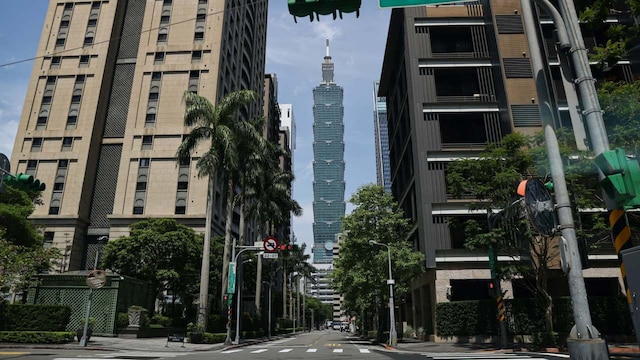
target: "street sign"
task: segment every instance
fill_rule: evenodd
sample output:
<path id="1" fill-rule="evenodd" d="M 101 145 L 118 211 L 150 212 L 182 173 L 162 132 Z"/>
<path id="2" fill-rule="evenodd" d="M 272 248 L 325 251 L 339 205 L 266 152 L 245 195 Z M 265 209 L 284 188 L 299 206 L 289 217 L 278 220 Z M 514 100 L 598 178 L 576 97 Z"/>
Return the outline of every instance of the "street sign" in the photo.
<path id="1" fill-rule="evenodd" d="M 228 277 L 228 281 L 227 294 L 231 294 L 235 293 L 236 271 L 236 263 L 234 262 L 230 262 L 229 265 Z"/>
<path id="2" fill-rule="evenodd" d="M 265 252 L 263 255 L 264 258 L 267 259 L 278 259 L 278 254 L 276 251 L 275 253 Z"/>
<path id="3" fill-rule="evenodd" d="M 266 252 L 276 252 L 278 248 L 278 240 L 274 237 L 270 236 L 264 239 L 263 246 Z"/>
<path id="4" fill-rule="evenodd" d="M 107 280 L 106 273 L 105 271 L 101 270 L 92 270 L 92 271 L 88 273 L 86 280 L 87 285 L 91 288 L 93 289 L 97 289 L 101 288 L 105 285 Z"/>
<path id="5" fill-rule="evenodd" d="M 426 5 L 434 5 L 459 2 L 469 1 L 471 0 L 379 0 L 379 5 L 381 8 L 394 7 L 406 7 Z"/>

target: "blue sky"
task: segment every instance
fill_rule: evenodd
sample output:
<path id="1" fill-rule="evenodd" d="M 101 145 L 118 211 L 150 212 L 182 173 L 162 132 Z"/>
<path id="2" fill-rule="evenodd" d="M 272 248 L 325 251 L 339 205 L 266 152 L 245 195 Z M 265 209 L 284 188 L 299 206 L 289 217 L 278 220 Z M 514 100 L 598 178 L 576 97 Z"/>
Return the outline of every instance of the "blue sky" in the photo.
<path id="1" fill-rule="evenodd" d="M 331 16 L 321 17 L 320 21 L 309 22 L 308 18 L 298 18 L 297 25 L 287 11 L 287 0 L 270 0 L 269 14 L 266 73 L 275 73 L 278 79 L 278 102 L 292 104 L 297 126 L 297 143 L 294 168 L 296 179 L 294 185 L 294 197 L 304 209 L 304 215 L 294 219 L 294 230 L 299 242 L 306 242 L 309 250 L 313 241 L 312 227 L 313 217 L 312 203 L 313 199 L 312 187 L 313 175 L 311 164 L 313 160 L 312 141 L 312 90 L 321 80 L 321 65 L 325 52 L 325 38 L 330 40 L 332 57 L 335 64 L 335 81 L 344 88 L 345 123 L 346 201 L 361 185 L 376 182 L 373 132 L 373 84 L 380 74 L 390 14 L 390 9 L 378 9 L 378 2 L 374 0 L 364 0 L 358 19 L 354 13 L 344 15 L 342 20 L 333 21 Z M 0 65 L 31 58 L 35 55 L 49 0 L 2 0 L 3 10 L 0 14 Z M 32 60 L 15 65 L 0 67 L 0 152 L 10 156 L 33 64 Z"/>

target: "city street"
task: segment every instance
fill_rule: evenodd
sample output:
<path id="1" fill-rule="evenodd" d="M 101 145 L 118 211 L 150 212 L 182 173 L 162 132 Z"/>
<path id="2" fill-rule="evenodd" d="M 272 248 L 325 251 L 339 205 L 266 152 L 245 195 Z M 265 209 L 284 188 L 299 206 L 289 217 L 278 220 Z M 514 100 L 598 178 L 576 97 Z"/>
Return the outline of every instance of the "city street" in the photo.
<path id="1" fill-rule="evenodd" d="M 506 353 L 483 351 L 430 352 L 390 350 L 346 333 L 330 330 L 302 333 L 292 337 L 246 346 L 222 348 L 215 350 L 195 351 L 175 346 L 167 348 L 160 344 L 156 350 L 113 350 L 94 348 L 33 348 L 0 348 L 0 360 L 147 360 L 176 359 L 174 360 L 247 359 L 265 360 L 278 359 L 327 359 L 398 360 L 455 360 L 459 359 L 486 360 L 538 360 L 549 359 L 560 360 L 570 358 L 565 354 L 537 353 Z M 612 356 L 611 359 L 629 359 L 626 357 Z"/>

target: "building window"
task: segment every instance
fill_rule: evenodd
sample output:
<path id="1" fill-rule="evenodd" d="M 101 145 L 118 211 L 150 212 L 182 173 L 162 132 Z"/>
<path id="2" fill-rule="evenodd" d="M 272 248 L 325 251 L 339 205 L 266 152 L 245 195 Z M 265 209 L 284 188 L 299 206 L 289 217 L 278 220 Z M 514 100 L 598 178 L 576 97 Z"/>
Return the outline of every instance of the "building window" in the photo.
<path id="1" fill-rule="evenodd" d="M 86 67 L 89 65 L 90 57 L 89 55 L 84 55 L 80 56 L 79 66 L 82 67 Z"/>
<path id="2" fill-rule="evenodd" d="M 67 124 L 66 122 L 67 128 L 75 128 L 77 124 L 77 116 L 73 115 L 69 115 L 67 119 Z"/>
<path id="3" fill-rule="evenodd" d="M 204 38 L 204 32 L 196 32 L 194 37 L 194 41 L 197 42 L 202 42 Z"/>
<path id="4" fill-rule="evenodd" d="M 48 96 L 43 96 L 42 100 L 42 104 L 51 104 L 52 98 L 52 96 L 46 95 Z"/>
<path id="5" fill-rule="evenodd" d="M 157 101 L 159 97 L 159 93 L 154 91 L 149 94 L 149 99 L 147 100 L 152 101 Z"/>
<path id="6" fill-rule="evenodd" d="M 58 164 L 58 168 L 61 169 L 66 169 L 68 166 L 68 160 L 64 159 L 60 160 L 59 160 Z"/>
<path id="7" fill-rule="evenodd" d="M 155 124 L 156 120 L 156 114 L 154 113 L 148 113 L 150 114 L 146 114 L 145 125 L 150 125 Z"/>
<path id="8" fill-rule="evenodd" d="M 69 22 L 70 24 L 69 20 L 62 20 L 60 24 L 60 28 L 62 29 L 64 28 L 68 28 L 69 26 Z"/>
<path id="9" fill-rule="evenodd" d="M 157 42 L 160 43 L 166 43 L 167 41 L 167 33 L 159 33 L 158 36 Z"/>
<path id="10" fill-rule="evenodd" d="M 49 117 L 43 116 L 39 116 L 37 120 L 37 127 L 44 127 L 46 125 L 48 118 Z"/>
<path id="11" fill-rule="evenodd" d="M 187 190 L 188 188 L 188 182 L 184 181 L 179 181 L 177 187 L 178 190 Z"/>
<path id="12" fill-rule="evenodd" d="M 59 56 L 53 56 L 51 60 L 50 68 L 59 68 L 61 64 L 61 57 Z"/>
<path id="13" fill-rule="evenodd" d="M 150 159 L 148 158 L 141 158 L 139 162 L 139 166 L 142 168 L 144 168 L 149 167 L 150 163 Z"/>
<path id="14" fill-rule="evenodd" d="M 202 59 L 202 51 L 193 51 L 192 53 L 192 57 L 191 62 L 194 63 L 200 63 Z"/>
<path id="15" fill-rule="evenodd" d="M 152 149 L 153 143 L 153 136 L 148 135 L 144 135 L 142 139 L 142 149 L 145 150 Z"/>
<path id="16" fill-rule="evenodd" d="M 133 210 L 133 214 L 143 214 L 143 207 L 139 206 L 134 206 Z"/>
<path id="17" fill-rule="evenodd" d="M 60 210 L 58 206 L 51 206 L 49 209 L 49 215 L 58 215 Z"/>
<path id="18" fill-rule="evenodd" d="M 92 45 L 93 43 L 94 38 L 90 36 L 86 37 L 85 37 L 84 41 L 83 46 L 87 47 Z"/>
<path id="19" fill-rule="evenodd" d="M 89 27 L 93 27 L 97 25 L 97 19 L 89 19 L 88 24 Z"/>
<path id="20" fill-rule="evenodd" d="M 136 191 L 146 191 L 147 187 L 147 182 L 137 182 L 136 185 Z"/>
<path id="21" fill-rule="evenodd" d="M 186 207 L 184 206 L 176 206 L 175 209 L 175 214 L 186 214 Z"/>
<path id="22" fill-rule="evenodd" d="M 55 185 L 54 186 L 53 191 L 58 192 L 59 192 L 63 191 L 64 187 L 64 183 L 62 182 L 57 182 L 53 184 Z"/>
<path id="23" fill-rule="evenodd" d="M 47 243 L 53 243 L 54 237 L 55 232 L 44 232 L 44 242 Z"/>
<path id="24" fill-rule="evenodd" d="M 37 167 L 37 160 L 28 160 L 27 165 L 27 169 L 30 170 L 35 170 Z"/>
<path id="25" fill-rule="evenodd" d="M 58 38 L 56 41 L 55 47 L 58 48 L 64 47 L 66 38 Z"/>
<path id="26" fill-rule="evenodd" d="M 70 151 L 72 147 L 73 142 L 73 138 L 71 137 L 64 137 L 62 143 L 62 151 Z"/>
<path id="27" fill-rule="evenodd" d="M 33 152 L 37 152 L 41 151 L 43 140 L 43 138 L 33 138 L 32 140 L 31 151 Z"/>
<path id="28" fill-rule="evenodd" d="M 156 54 L 155 52 L 154 63 L 155 64 L 162 64 L 164 61 L 165 57 L 165 53 L 163 52 L 157 52 Z"/>
<path id="29" fill-rule="evenodd" d="M 162 73 L 160 72 L 153 72 L 152 75 L 152 80 L 161 80 L 162 76 Z"/>
<path id="30" fill-rule="evenodd" d="M 81 95 L 73 95 L 71 101 L 72 104 L 76 104 L 80 103 L 81 99 Z"/>

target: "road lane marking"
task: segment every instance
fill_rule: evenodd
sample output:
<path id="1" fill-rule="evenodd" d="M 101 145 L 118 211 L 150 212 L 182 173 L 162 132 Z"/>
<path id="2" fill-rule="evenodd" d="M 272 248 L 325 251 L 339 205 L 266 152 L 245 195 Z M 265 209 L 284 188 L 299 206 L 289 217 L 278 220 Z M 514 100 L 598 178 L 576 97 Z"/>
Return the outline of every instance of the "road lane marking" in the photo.
<path id="1" fill-rule="evenodd" d="M 244 350 L 239 349 L 235 349 L 233 350 L 229 350 L 223 351 L 220 353 L 225 354 L 229 354 L 237 352 L 240 352 Z"/>
<path id="2" fill-rule="evenodd" d="M 0 352 L 0 355 L 19 355 L 30 354 L 27 352 L 10 352 L 6 351 L 8 352 Z"/>
<path id="3" fill-rule="evenodd" d="M 540 353 L 541 355 L 550 356 L 566 358 L 570 358 L 570 355 L 565 354 L 553 353 Z"/>
<path id="4" fill-rule="evenodd" d="M 257 354 L 268 351 L 268 349 L 260 349 L 258 350 L 250 352 L 256 354 Z"/>
<path id="5" fill-rule="evenodd" d="M 316 348 L 312 348 L 310 349 L 309 349 L 305 352 L 313 353 L 317 352 L 318 349 Z"/>
<path id="6" fill-rule="evenodd" d="M 333 352 L 336 353 L 342 353 L 343 351 L 343 349 L 334 349 Z"/>
<path id="7" fill-rule="evenodd" d="M 369 349 L 359 349 L 360 353 L 370 353 Z"/>
<path id="8" fill-rule="evenodd" d="M 294 349 L 290 349 L 291 348 L 287 349 L 284 349 L 278 352 L 283 353 L 287 353 L 293 350 Z"/>

